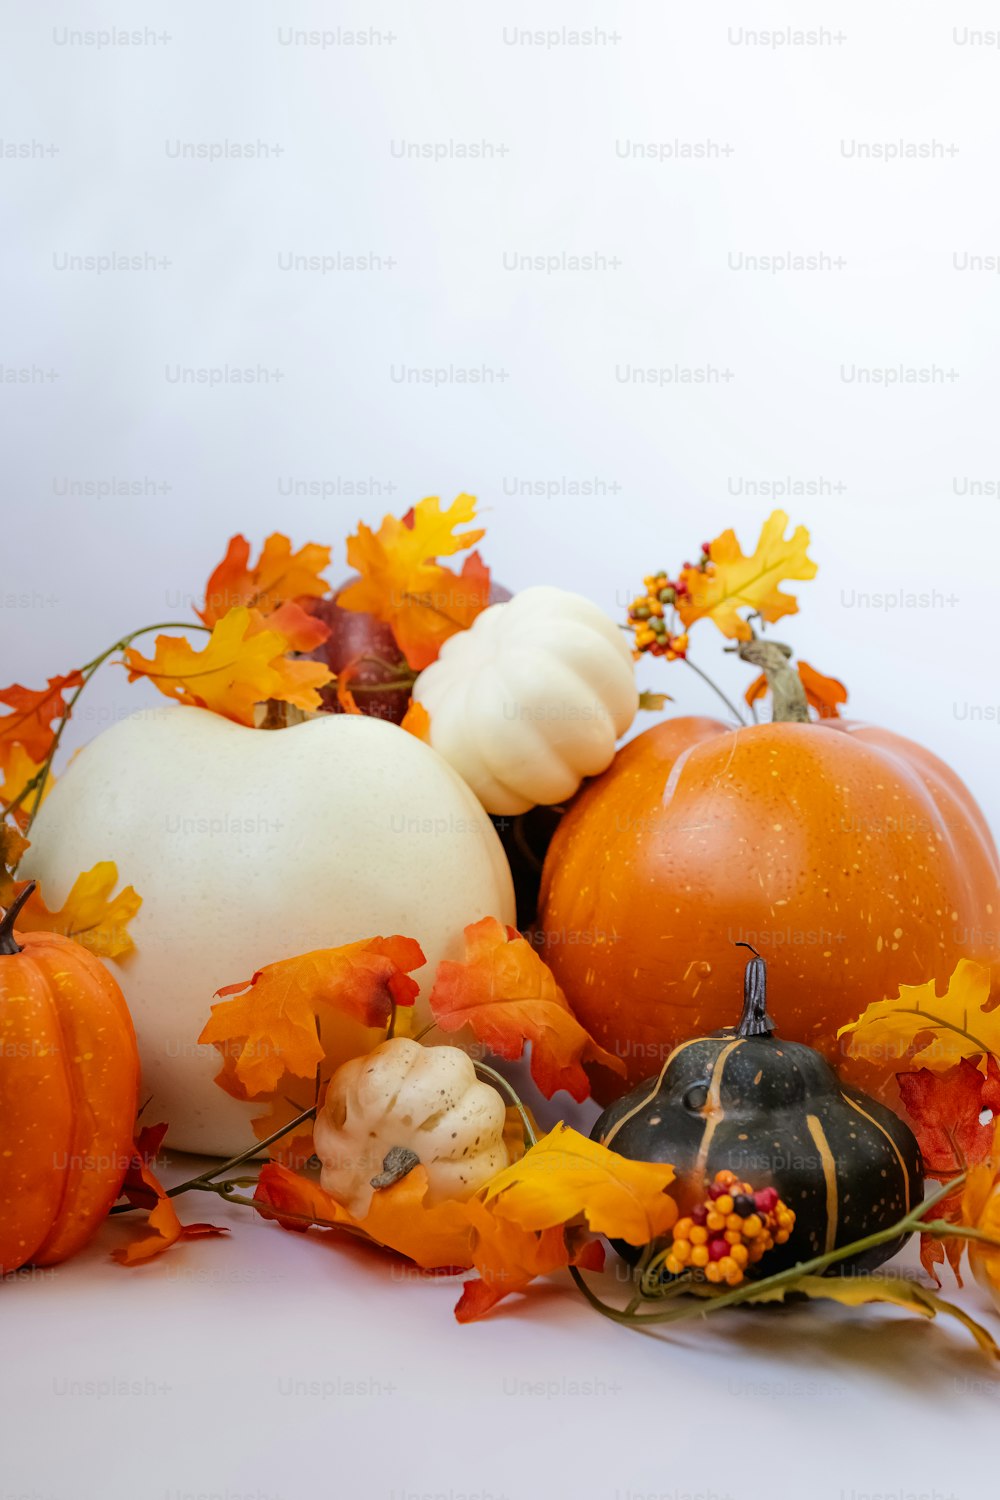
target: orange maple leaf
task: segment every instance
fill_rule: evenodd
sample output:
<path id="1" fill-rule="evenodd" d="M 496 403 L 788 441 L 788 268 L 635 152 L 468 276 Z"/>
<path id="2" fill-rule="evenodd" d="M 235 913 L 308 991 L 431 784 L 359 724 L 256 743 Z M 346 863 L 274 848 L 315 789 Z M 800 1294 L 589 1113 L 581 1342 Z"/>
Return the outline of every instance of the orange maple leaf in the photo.
<path id="1" fill-rule="evenodd" d="M 153 659 L 144 658 L 134 647 L 124 651 L 130 681 L 147 676 L 163 694 L 181 703 L 207 708 L 245 725 L 254 725 L 254 705 L 274 698 L 307 711 L 316 711 L 322 705 L 318 689 L 333 680 L 329 669 L 317 662 L 293 660 L 286 655 L 292 645 L 286 635 L 272 628 L 270 619 L 265 629 L 252 610 L 242 606 L 234 608 L 215 625 L 205 649 L 197 652 L 184 637 L 157 636 Z"/>
<path id="2" fill-rule="evenodd" d="M 795 664 L 810 707 L 815 710 L 820 719 L 840 718 L 840 705 L 847 702 L 848 692 L 843 683 L 836 679 L 822 675 L 803 660 Z M 762 673 L 750 684 L 745 693 L 745 701 L 750 705 L 765 697 L 768 690 L 766 675 Z"/>
<path id="3" fill-rule="evenodd" d="M 141 1264 L 163 1253 L 174 1244 L 184 1240 L 228 1234 L 230 1229 L 205 1223 L 183 1224 L 149 1164 L 158 1152 L 168 1126 L 164 1124 L 143 1128 L 138 1136 L 122 1189 L 122 1194 L 132 1206 L 146 1210 L 148 1214 L 147 1227 L 152 1232 L 143 1235 L 126 1247 L 112 1251 L 112 1256 L 120 1264 L 130 1266 Z"/>
<path id="4" fill-rule="evenodd" d="M 281 603 L 305 596 L 322 597 L 328 590 L 328 585 L 319 575 L 330 563 L 330 548 L 311 543 L 294 553 L 289 538 L 280 533 L 274 533 L 265 540 L 258 563 L 250 567 L 250 544 L 246 538 L 238 534 L 230 539 L 225 557 L 212 574 L 207 584 L 205 604 L 197 613 L 206 625 L 214 626 L 234 607 L 243 605 L 255 608 L 265 615 L 271 614 Z"/>
<path id="5" fill-rule="evenodd" d="M 348 561 L 361 576 L 338 594 L 338 604 L 347 609 L 368 613 L 389 624 L 410 666 L 419 671 L 435 659 L 444 640 L 459 630 L 467 627 L 489 601 L 489 573 L 476 553 L 467 558 L 460 575 L 440 565 L 436 559 L 468 549 L 486 533 L 480 528 L 459 532 L 458 528 L 474 521 L 476 498 L 462 494 L 444 511 L 437 496 L 424 498 L 403 521 L 387 515 L 377 533 L 362 523 L 347 544 Z"/>
<path id="6" fill-rule="evenodd" d="M 37 763 L 43 762 L 51 749 L 53 735 L 52 722 L 66 713 L 67 706 L 63 695 L 81 685 L 84 679 L 80 671 L 76 670 L 68 674 L 51 678 L 45 688 L 34 690 L 15 684 L 0 691 L 0 703 L 7 705 L 12 711 L 0 717 L 0 767 L 5 768 L 9 765 L 15 745 L 20 744 L 25 752 Z"/>
<path id="7" fill-rule="evenodd" d="M 599 1046 L 575 1018 L 552 973 L 525 938 L 492 916 L 465 927 L 466 955 L 464 962 L 444 960 L 439 965 L 429 1003 L 438 1026 L 447 1033 L 469 1025 L 476 1038 L 504 1060 L 520 1058 L 526 1041 L 531 1041 L 531 1074 L 546 1098 L 563 1088 L 578 1102 L 588 1097 L 591 1089 L 583 1063 L 597 1064 L 624 1076 L 625 1062 Z"/>
<path id="8" fill-rule="evenodd" d="M 746 607 L 771 623 L 798 610 L 797 600 L 779 589 L 783 581 L 812 579 L 818 566 L 806 555 L 811 536 L 804 526 L 797 527 L 789 539 L 785 537 L 789 517 L 778 509 L 764 523 L 755 552 L 745 556 L 733 529 L 725 531 L 709 545 L 710 560 L 706 568 L 685 567 L 681 575 L 687 591 L 677 599 L 676 609 L 685 627 L 702 618 L 711 618 L 726 637 L 750 641 L 753 633 L 750 625 L 738 612 Z"/>
<path id="9" fill-rule="evenodd" d="M 116 864 L 111 861 L 102 861 L 78 876 L 61 908 L 52 912 L 46 906 L 40 891 L 37 887 L 23 909 L 18 924 L 21 930 L 55 932 L 73 939 L 99 957 L 119 959 L 131 952 L 135 945 L 127 927 L 142 906 L 142 899 L 130 884 L 113 896 L 119 878 Z"/>
<path id="10" fill-rule="evenodd" d="M 216 1081 L 238 1097 L 255 1098 L 276 1090 L 286 1072 L 301 1078 L 313 1078 L 325 1055 L 319 1024 L 325 1012 L 332 1011 L 369 1027 L 385 1027 L 395 1006 L 411 1006 L 420 988 L 408 975 L 426 961 L 418 944 L 410 938 L 396 936 L 372 938 L 332 949 L 318 950 L 267 965 L 247 980 L 224 987 L 216 994 L 237 997 L 212 1006 L 211 1016 L 199 1038 L 199 1043 L 213 1043 L 224 1057 L 224 1066 Z"/>
<path id="11" fill-rule="evenodd" d="M 286 601 L 266 616 L 258 610 L 253 610 L 253 624 L 251 634 L 267 629 L 279 632 L 287 638 L 290 649 L 296 652 L 309 652 L 325 642 L 331 634 L 331 627 L 320 619 L 309 613 L 297 601 Z"/>

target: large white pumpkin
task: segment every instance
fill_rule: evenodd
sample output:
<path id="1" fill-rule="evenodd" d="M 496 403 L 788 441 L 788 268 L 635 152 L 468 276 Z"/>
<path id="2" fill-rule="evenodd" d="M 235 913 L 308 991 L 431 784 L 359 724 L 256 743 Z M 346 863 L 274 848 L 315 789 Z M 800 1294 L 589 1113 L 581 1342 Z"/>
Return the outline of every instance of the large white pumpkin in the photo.
<path id="1" fill-rule="evenodd" d="M 538 804 L 558 804 L 576 791 L 584 777 L 599 774 L 612 762 L 617 740 L 629 727 L 639 706 L 632 656 L 626 635 L 597 605 L 580 595 L 549 586 L 537 586 L 484 610 L 469 627 L 446 640 L 438 657 L 417 679 L 413 695 L 429 711 L 431 742 L 472 787 L 489 813 L 513 816 Z"/>
<path id="2" fill-rule="evenodd" d="M 23 872 L 39 878 L 50 907 L 61 904 L 76 876 L 100 860 L 115 860 L 122 883 L 133 883 L 144 903 L 131 928 L 138 950 L 116 968 L 134 1019 L 140 1046 L 147 1121 L 169 1120 L 168 1142 L 177 1149 L 230 1155 L 253 1143 L 248 1121 L 260 1108 L 231 1099 L 212 1081 L 221 1063 L 215 1048 L 196 1043 L 218 987 L 249 978 L 260 965 L 299 953 L 379 935 L 403 934 L 419 941 L 428 963 L 413 975 L 427 995 L 439 960 L 463 956 L 463 926 L 490 913 L 513 925 L 515 909 L 510 871 L 496 833 L 470 789 L 433 749 L 392 724 L 365 716 L 330 715 L 278 731 L 251 730 L 198 708 L 171 706 L 136 714 L 102 733 L 80 753 L 54 788 L 35 822 Z M 342 1058 L 378 1038 L 345 1021 L 337 1051 Z"/>

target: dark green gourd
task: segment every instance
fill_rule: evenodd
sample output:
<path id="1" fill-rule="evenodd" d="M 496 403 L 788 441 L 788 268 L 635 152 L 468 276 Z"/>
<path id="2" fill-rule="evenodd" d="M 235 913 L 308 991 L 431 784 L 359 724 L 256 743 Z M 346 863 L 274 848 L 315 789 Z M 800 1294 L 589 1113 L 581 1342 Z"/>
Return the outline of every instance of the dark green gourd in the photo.
<path id="1" fill-rule="evenodd" d="M 692 1201 L 699 1199 L 717 1171 L 727 1168 L 757 1188 L 773 1186 L 797 1216 L 790 1240 L 767 1253 L 754 1274 L 767 1275 L 891 1225 L 923 1197 L 921 1155 L 912 1132 L 898 1116 L 863 1092 L 843 1086 L 826 1060 L 809 1046 L 779 1040 L 767 1012 L 765 963 L 756 953 L 746 967 L 743 1015 L 737 1027 L 690 1040 L 674 1048 L 658 1075 L 609 1107 L 597 1121 L 591 1137 L 631 1159 L 672 1163 Z M 902 1239 L 832 1267 L 839 1273 L 873 1269 L 898 1251 Z M 619 1249 L 634 1261 L 640 1252 L 623 1245 Z"/>

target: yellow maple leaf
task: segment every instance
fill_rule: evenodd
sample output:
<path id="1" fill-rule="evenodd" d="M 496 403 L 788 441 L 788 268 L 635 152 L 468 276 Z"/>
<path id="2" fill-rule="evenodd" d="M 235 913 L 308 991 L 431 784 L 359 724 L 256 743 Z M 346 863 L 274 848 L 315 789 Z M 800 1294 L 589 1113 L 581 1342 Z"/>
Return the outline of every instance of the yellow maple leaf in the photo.
<path id="1" fill-rule="evenodd" d="M 318 689 L 333 680 L 328 668 L 317 662 L 292 660 L 287 654 L 291 646 L 287 636 L 278 630 L 260 627 L 260 619 L 256 612 L 241 605 L 230 610 L 214 627 L 207 645 L 199 652 L 183 637 L 157 636 L 153 659 L 144 658 L 134 647 L 124 653 L 130 681 L 147 676 L 163 694 L 185 704 L 207 708 L 245 725 L 254 725 L 254 705 L 274 698 L 308 711 L 319 709 L 321 702 Z"/>
<path id="2" fill-rule="evenodd" d="M 871 1003 L 859 1019 L 839 1029 L 838 1037 L 847 1036 L 847 1055 L 888 1064 L 919 1058 L 920 1065 L 941 1072 L 967 1057 L 1000 1052 L 1000 1007 L 986 1013 L 984 1008 L 990 997 L 990 969 L 964 958 L 958 964 L 943 996 L 937 995 L 934 979 L 918 986 L 900 986 L 899 996 Z"/>
<path id="3" fill-rule="evenodd" d="M 494 1176 L 480 1192 L 480 1199 L 495 1217 L 510 1221 L 533 1233 L 569 1223 L 582 1215 L 591 1230 L 641 1246 L 665 1233 L 676 1222 L 677 1204 L 665 1191 L 676 1175 L 671 1164 L 632 1161 L 586 1137 L 561 1122 L 529 1150 L 522 1159 Z"/>
<path id="4" fill-rule="evenodd" d="M 459 629 L 467 627 L 489 600 L 489 574 L 478 559 L 469 559 L 459 576 L 439 566 L 435 560 L 470 548 L 486 533 L 480 528 L 459 532 L 475 518 L 476 497 L 463 493 L 443 511 L 438 497 L 423 498 L 412 510 L 412 523 L 387 515 L 376 533 L 362 522 L 347 543 L 347 558 L 360 576 L 337 595 L 337 603 L 347 609 L 371 614 L 391 627 L 410 665 L 422 670 L 436 655 L 442 641 Z"/>
<path id="5" fill-rule="evenodd" d="M 726 531 L 710 544 L 710 561 L 704 571 L 688 567 L 682 574 L 688 593 L 678 598 L 677 610 L 685 627 L 702 618 L 711 618 L 723 634 L 732 639 L 751 640 L 753 632 L 738 610 L 749 609 L 771 623 L 798 611 L 797 599 L 780 591 L 782 581 L 813 579 L 818 566 L 806 555 L 811 536 L 804 526 L 797 527 L 789 539 L 784 536 L 789 520 L 787 513 L 777 510 L 764 522 L 756 550 L 746 557 L 732 528 Z"/>
<path id="6" fill-rule="evenodd" d="M 133 951 L 135 945 L 128 931 L 128 924 L 141 908 L 142 900 L 131 885 L 125 887 L 116 895 L 112 895 L 119 878 L 116 864 L 112 861 L 102 861 L 77 877 L 60 910 L 50 912 L 37 888 L 23 908 L 17 925 L 20 930 L 55 932 L 73 939 L 101 958 L 120 958 Z"/>

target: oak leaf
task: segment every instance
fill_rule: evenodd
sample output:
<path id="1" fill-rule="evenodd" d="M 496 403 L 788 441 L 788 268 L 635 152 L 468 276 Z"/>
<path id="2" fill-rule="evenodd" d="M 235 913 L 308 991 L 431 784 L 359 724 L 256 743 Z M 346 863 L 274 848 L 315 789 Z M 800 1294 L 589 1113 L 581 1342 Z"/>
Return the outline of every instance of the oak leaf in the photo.
<path id="1" fill-rule="evenodd" d="M 285 1073 L 312 1079 L 325 1057 L 320 1028 L 325 1013 L 333 1012 L 372 1027 L 385 1027 L 395 1006 L 411 1006 L 420 988 L 409 973 L 426 962 L 418 943 L 405 937 L 373 938 L 331 949 L 319 950 L 269 964 L 248 979 L 219 989 L 218 996 L 229 997 L 214 1006 L 198 1042 L 213 1044 L 223 1054 L 224 1066 L 216 1081 L 239 1098 L 256 1098 L 276 1089 Z"/>
<path id="2" fill-rule="evenodd" d="M 337 594 L 339 606 L 368 614 L 391 626 L 399 646 L 413 669 L 421 670 L 435 659 L 443 641 L 460 629 L 467 627 L 489 600 L 489 574 L 476 553 L 466 561 L 460 575 L 440 565 L 436 560 L 470 548 L 486 534 L 482 528 L 459 531 L 475 520 L 475 497 L 463 493 L 443 511 L 438 497 L 423 498 L 403 520 L 386 515 L 377 533 L 362 522 L 347 543 L 347 559 L 360 576 Z"/>
<path id="3" fill-rule="evenodd" d="M 134 950 L 135 945 L 127 927 L 140 909 L 142 900 L 131 885 L 125 886 L 117 895 L 113 895 L 119 876 L 114 861 L 102 861 L 77 877 L 64 903 L 58 910 L 49 911 L 37 887 L 23 909 L 17 925 L 21 930 L 59 933 L 74 940 L 99 957 L 121 959 Z"/>
<path id="4" fill-rule="evenodd" d="M 122 1194 L 132 1206 L 148 1211 L 147 1232 L 126 1246 L 112 1251 L 112 1256 L 119 1264 L 130 1266 L 142 1264 L 163 1253 L 176 1243 L 186 1240 L 229 1234 L 229 1229 L 205 1223 L 182 1224 L 173 1205 L 149 1165 L 158 1152 L 168 1126 L 163 1124 L 143 1128 L 136 1140 L 135 1147 L 122 1188 Z"/>
<path id="5" fill-rule="evenodd" d="M 242 606 L 234 608 L 214 626 L 208 644 L 198 652 L 182 637 L 157 636 L 153 659 L 143 658 L 135 648 L 127 648 L 124 654 L 130 681 L 147 676 L 163 694 L 179 702 L 212 710 L 249 727 L 254 724 L 254 704 L 275 698 L 307 711 L 320 709 L 321 700 L 317 689 L 332 681 L 332 674 L 321 663 L 289 659 L 290 639 L 274 628 L 262 628 L 252 611 Z"/>
<path id="6" fill-rule="evenodd" d="M 311 543 L 294 553 L 289 538 L 280 533 L 273 533 L 264 543 L 259 560 L 250 566 L 250 543 L 240 534 L 230 539 L 225 558 L 213 572 L 207 584 L 205 604 L 197 613 L 205 625 L 214 626 L 235 606 L 250 606 L 268 616 L 283 603 L 305 596 L 320 597 L 328 591 L 328 584 L 319 576 L 330 563 L 330 548 Z"/>
<path id="7" fill-rule="evenodd" d="M 725 531 L 709 545 L 710 560 L 704 570 L 688 566 L 681 575 L 686 591 L 677 598 L 676 608 L 685 627 L 703 618 L 711 618 L 726 637 L 745 641 L 753 638 L 751 626 L 738 612 L 745 608 L 771 623 L 799 610 L 796 598 L 781 591 L 780 584 L 792 580 L 809 580 L 815 576 L 818 566 L 806 555 L 811 536 L 803 525 L 796 528 L 789 539 L 784 536 L 790 518 L 778 509 L 764 523 L 755 551 L 745 556 L 733 529 Z"/>
<path id="8" fill-rule="evenodd" d="M 0 767 L 7 768 L 17 743 L 37 763 L 44 762 L 51 748 L 53 739 L 52 722 L 64 716 L 67 710 L 64 694 L 82 685 L 84 678 L 79 670 L 68 674 L 51 678 L 45 688 L 34 690 L 15 684 L 0 691 L 0 704 L 5 704 L 12 712 L 0 716 Z"/>
<path id="9" fill-rule="evenodd" d="M 468 1024 L 477 1040 L 506 1061 L 521 1057 L 526 1041 L 531 1041 L 531 1074 L 542 1093 L 549 1098 L 559 1089 L 565 1089 L 578 1103 L 589 1096 L 590 1084 L 583 1064 L 598 1065 L 624 1076 L 625 1062 L 599 1046 L 574 1016 L 550 969 L 524 937 L 491 916 L 465 927 L 466 954 L 463 962 L 443 960 L 439 965 L 428 1004 L 440 1030 L 450 1034 Z"/>
<path id="10" fill-rule="evenodd" d="M 859 1019 L 839 1029 L 838 1038 L 848 1036 L 847 1055 L 883 1062 L 915 1058 L 939 1073 L 951 1067 L 961 1059 L 1000 1052 L 1000 1007 L 988 1012 L 984 1009 L 990 997 L 990 969 L 963 958 L 952 973 L 945 995 L 937 995 L 934 979 L 917 986 L 900 986 L 898 998 L 888 998 L 871 1003 Z"/>
<path id="11" fill-rule="evenodd" d="M 969 1331 L 981 1349 L 992 1358 L 1000 1360 L 1000 1349 L 991 1334 L 961 1308 L 940 1298 L 932 1291 L 916 1282 L 910 1282 L 898 1277 L 873 1275 L 857 1276 L 827 1276 L 801 1276 L 790 1285 L 769 1289 L 747 1300 L 754 1304 L 784 1300 L 788 1292 L 805 1295 L 810 1298 L 830 1300 L 849 1307 L 880 1303 L 893 1304 L 927 1319 L 932 1319 L 939 1314 L 954 1317 Z"/>
<path id="12" fill-rule="evenodd" d="M 330 626 L 317 617 L 309 613 L 297 601 L 286 601 L 266 616 L 258 610 L 252 611 L 254 619 L 251 634 L 263 629 L 275 630 L 286 637 L 290 649 L 296 652 L 307 653 L 324 643 L 331 634 Z"/>

